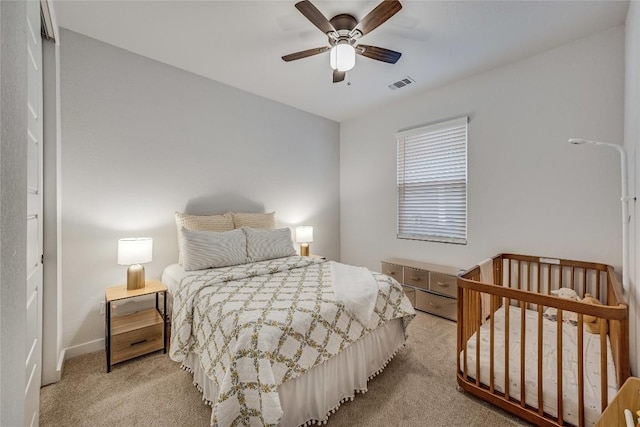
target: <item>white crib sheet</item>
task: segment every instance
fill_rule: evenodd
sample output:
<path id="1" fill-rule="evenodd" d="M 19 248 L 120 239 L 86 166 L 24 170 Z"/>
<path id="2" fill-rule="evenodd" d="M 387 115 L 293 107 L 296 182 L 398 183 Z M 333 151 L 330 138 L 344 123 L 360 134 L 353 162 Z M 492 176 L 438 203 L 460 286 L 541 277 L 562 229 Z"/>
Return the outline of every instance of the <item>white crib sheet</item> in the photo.
<path id="1" fill-rule="evenodd" d="M 563 416 L 565 421 L 577 426 L 579 417 L 578 404 L 577 327 L 563 322 L 562 334 L 563 344 L 562 360 L 563 370 Z M 585 425 L 590 426 L 596 423 L 601 413 L 600 335 L 591 334 L 584 330 L 584 389 Z M 543 407 L 544 412 L 557 417 L 557 323 L 543 318 Z M 525 403 L 539 409 L 538 396 L 538 311 L 526 310 L 525 317 Z M 520 339 L 521 311 L 519 307 L 509 306 L 509 395 L 520 401 Z M 502 307 L 494 313 L 495 328 L 494 333 L 494 384 L 497 391 L 504 393 L 505 373 L 505 308 Z M 488 386 L 490 367 L 490 324 L 489 320 L 480 327 L 480 382 Z M 617 391 L 615 372 L 609 338 L 607 334 L 607 365 L 608 399 L 610 403 Z M 476 379 L 476 334 L 467 341 L 468 358 L 467 363 L 467 375 Z M 464 350 L 460 355 L 460 364 L 464 366 Z"/>

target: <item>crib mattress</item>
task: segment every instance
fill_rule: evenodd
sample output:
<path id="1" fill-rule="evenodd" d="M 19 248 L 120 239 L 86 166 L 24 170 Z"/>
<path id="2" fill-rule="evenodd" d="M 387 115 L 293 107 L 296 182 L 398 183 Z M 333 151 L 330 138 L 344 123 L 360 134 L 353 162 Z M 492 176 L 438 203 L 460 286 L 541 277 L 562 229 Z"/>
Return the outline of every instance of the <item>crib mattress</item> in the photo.
<path id="1" fill-rule="evenodd" d="M 563 418 L 567 422 L 578 426 L 579 417 L 578 404 L 577 327 L 569 323 L 563 323 L 562 333 L 563 345 L 562 353 L 563 377 Z M 591 334 L 585 330 L 583 335 L 584 353 L 584 390 L 585 424 L 590 427 L 596 423 L 601 413 L 600 335 Z M 543 411 L 555 417 L 558 412 L 557 403 L 557 322 L 543 318 L 543 378 Z M 533 310 L 525 310 L 525 403 L 539 409 L 538 396 L 538 312 Z M 519 307 L 509 306 L 509 395 L 520 401 L 520 339 L 521 311 Z M 494 314 L 494 386 L 497 391 L 504 393 L 505 373 L 505 308 L 501 307 Z M 488 321 L 480 327 L 480 382 L 488 386 L 490 367 L 490 322 Z M 616 379 L 609 337 L 607 337 L 608 400 L 613 400 L 617 391 Z M 476 379 L 476 335 L 474 334 L 467 343 L 468 356 L 467 363 L 467 376 Z M 464 350 L 460 355 L 460 364 L 464 366 Z"/>

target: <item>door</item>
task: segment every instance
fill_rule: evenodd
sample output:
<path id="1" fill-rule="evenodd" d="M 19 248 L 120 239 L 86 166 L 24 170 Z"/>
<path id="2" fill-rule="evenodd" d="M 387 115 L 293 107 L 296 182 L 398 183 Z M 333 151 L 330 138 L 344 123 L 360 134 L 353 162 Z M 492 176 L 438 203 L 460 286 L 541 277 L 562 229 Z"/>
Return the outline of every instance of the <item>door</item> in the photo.
<path id="1" fill-rule="evenodd" d="M 27 77 L 28 97 L 27 162 L 27 260 L 26 347 L 25 404 L 25 426 L 37 426 L 39 422 L 39 397 L 41 382 L 42 339 L 42 290 L 43 276 L 42 257 L 43 251 L 42 208 L 42 138 L 43 134 L 42 113 L 42 54 L 40 12 L 40 1 L 27 1 L 27 51 L 28 73 Z"/>

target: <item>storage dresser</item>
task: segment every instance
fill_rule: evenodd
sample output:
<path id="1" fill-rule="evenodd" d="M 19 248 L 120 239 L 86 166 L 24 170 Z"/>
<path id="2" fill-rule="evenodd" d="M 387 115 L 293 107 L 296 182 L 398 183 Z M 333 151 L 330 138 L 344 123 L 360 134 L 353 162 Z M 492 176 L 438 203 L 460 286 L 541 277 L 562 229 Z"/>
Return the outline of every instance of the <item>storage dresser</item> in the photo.
<path id="1" fill-rule="evenodd" d="M 382 272 L 394 278 L 402 285 L 406 295 L 416 309 L 440 316 L 453 321 L 457 321 L 457 275 L 460 269 L 448 266 L 444 266 L 397 258 L 392 258 L 382 261 Z"/>

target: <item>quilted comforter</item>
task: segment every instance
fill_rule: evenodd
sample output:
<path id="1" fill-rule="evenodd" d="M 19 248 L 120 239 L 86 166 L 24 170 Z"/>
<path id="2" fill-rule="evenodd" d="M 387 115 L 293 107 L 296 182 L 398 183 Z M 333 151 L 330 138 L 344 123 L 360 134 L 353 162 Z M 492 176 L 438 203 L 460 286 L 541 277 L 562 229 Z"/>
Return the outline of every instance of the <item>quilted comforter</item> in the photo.
<path id="1" fill-rule="evenodd" d="M 361 321 L 347 311 L 342 303 L 336 300 L 332 287 L 331 269 L 328 262 L 315 258 L 293 256 L 271 260 L 203 271 L 198 275 L 186 276 L 174 296 L 170 358 L 183 363 L 190 352 L 195 352 L 199 357 L 202 369 L 217 386 L 220 393 L 212 407 L 211 425 L 221 427 L 242 425 L 275 426 L 283 416 L 277 387 L 286 381 L 297 377 L 330 358 L 377 327 L 394 318 L 402 318 L 405 329 L 414 315 L 414 310 L 397 282 L 385 275 L 373 273 L 378 286 L 377 299 L 373 313 L 368 322 Z"/>

